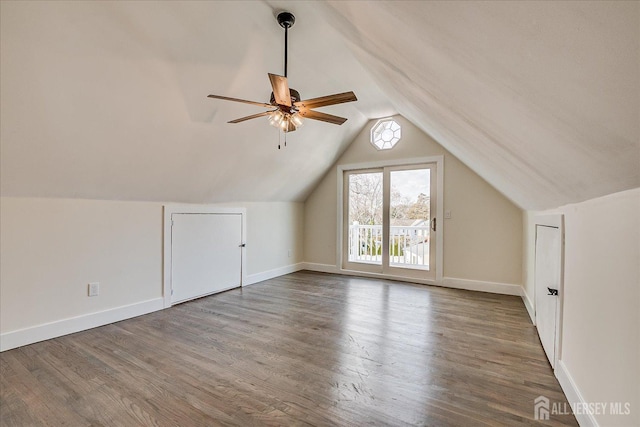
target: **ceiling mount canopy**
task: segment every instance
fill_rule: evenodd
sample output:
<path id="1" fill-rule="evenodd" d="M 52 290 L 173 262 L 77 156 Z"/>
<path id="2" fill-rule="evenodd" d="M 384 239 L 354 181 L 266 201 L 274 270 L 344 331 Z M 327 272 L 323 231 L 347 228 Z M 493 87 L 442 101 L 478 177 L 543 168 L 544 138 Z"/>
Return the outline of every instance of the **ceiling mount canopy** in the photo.
<path id="1" fill-rule="evenodd" d="M 281 12 L 277 15 L 277 20 L 281 27 L 285 28 L 285 30 L 292 27 L 294 25 L 295 21 L 295 17 L 292 13 L 285 11 Z"/>
<path id="2" fill-rule="evenodd" d="M 288 30 L 295 24 L 295 16 L 287 11 L 277 14 L 277 20 L 279 24 L 285 31 L 284 68 L 284 76 L 268 73 L 272 89 L 269 103 L 257 102 L 217 95 L 208 95 L 209 98 L 245 103 L 271 109 L 267 111 L 229 121 L 228 123 L 238 123 L 259 117 L 268 116 L 270 125 L 277 127 L 286 133 L 291 132 L 302 126 L 304 118 L 340 125 L 348 119 L 312 110 L 316 108 L 354 101 L 358 100 L 353 92 L 347 92 L 310 99 L 302 100 L 300 94 L 297 90 L 289 88 L 287 77 L 288 55 Z"/>

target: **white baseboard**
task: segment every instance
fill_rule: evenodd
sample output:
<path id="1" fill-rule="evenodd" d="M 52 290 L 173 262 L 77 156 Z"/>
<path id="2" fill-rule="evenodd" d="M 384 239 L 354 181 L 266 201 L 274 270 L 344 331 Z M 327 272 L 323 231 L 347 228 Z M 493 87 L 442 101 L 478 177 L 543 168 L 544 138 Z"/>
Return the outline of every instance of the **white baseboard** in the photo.
<path id="1" fill-rule="evenodd" d="M 93 313 L 65 319 L 14 331 L 0 334 L 0 351 L 3 351 L 38 342 L 89 329 L 97 327 L 160 310 L 164 308 L 164 302 L 163 298 L 156 298 L 150 300 Z"/>
<path id="2" fill-rule="evenodd" d="M 262 272 L 254 274 L 248 275 L 246 281 L 242 286 L 247 286 L 273 278 L 292 273 L 304 269 L 304 263 L 297 263 Z"/>
<path id="3" fill-rule="evenodd" d="M 355 276 L 385 279 L 440 286 L 444 287 L 469 290 L 520 296 L 522 287 L 520 285 L 492 282 L 444 277 L 442 281 L 438 283 L 430 279 L 419 279 L 388 275 L 340 269 L 334 265 L 327 264 L 309 263 L 304 263 L 304 269 L 312 271 Z"/>
<path id="4" fill-rule="evenodd" d="M 302 264 L 304 265 L 304 270 L 327 273 L 338 274 L 347 274 L 341 272 L 335 265 L 315 263 L 306 262 Z"/>
<path id="5" fill-rule="evenodd" d="M 520 288 L 521 293 L 520 295 L 531 320 L 534 325 L 536 324 L 535 317 L 535 312 L 533 304 L 530 299 L 523 287 Z"/>
<path id="6" fill-rule="evenodd" d="M 556 368 L 554 372 L 557 379 L 568 401 L 572 405 L 578 404 L 581 405 L 587 405 L 587 403 L 583 397 L 563 361 L 559 360 Z M 577 413 L 575 415 L 576 419 L 581 427 L 600 427 L 592 413 Z"/>
<path id="7" fill-rule="evenodd" d="M 98 312 L 60 320 L 23 329 L 0 334 L 0 352 L 45 340 L 54 338 L 135 317 L 165 308 L 163 297 Z M 304 263 L 298 263 L 247 276 L 245 286 L 304 269 Z"/>
<path id="8" fill-rule="evenodd" d="M 431 280 L 413 278 L 375 273 L 341 269 L 337 268 L 335 265 L 312 263 L 304 263 L 304 269 L 311 271 L 352 276 L 371 278 L 385 279 L 415 283 L 426 284 L 434 284 L 435 282 Z"/>
<path id="9" fill-rule="evenodd" d="M 444 277 L 441 286 L 452 288 L 485 292 L 499 294 L 520 296 L 521 285 L 484 281 Z"/>

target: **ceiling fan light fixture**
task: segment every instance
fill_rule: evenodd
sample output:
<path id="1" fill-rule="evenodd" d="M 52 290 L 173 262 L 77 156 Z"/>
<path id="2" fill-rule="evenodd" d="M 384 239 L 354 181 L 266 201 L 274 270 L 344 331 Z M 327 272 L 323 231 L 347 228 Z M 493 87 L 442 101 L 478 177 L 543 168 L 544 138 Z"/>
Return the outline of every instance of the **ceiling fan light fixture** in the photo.
<path id="1" fill-rule="evenodd" d="M 302 127 L 304 123 L 304 122 L 301 115 L 297 112 L 295 112 L 295 113 L 291 115 L 291 120 L 295 127 L 298 128 Z"/>
<path id="2" fill-rule="evenodd" d="M 303 126 L 303 119 L 301 115 L 297 112 L 289 113 L 278 110 L 272 113 L 269 118 L 269 124 L 275 127 L 281 129 L 284 133 L 289 132 L 297 129 Z"/>
<path id="3" fill-rule="evenodd" d="M 277 110 L 270 115 L 269 122 L 272 126 L 277 127 L 281 127 L 281 124 L 284 120 L 284 114 L 281 110 Z"/>

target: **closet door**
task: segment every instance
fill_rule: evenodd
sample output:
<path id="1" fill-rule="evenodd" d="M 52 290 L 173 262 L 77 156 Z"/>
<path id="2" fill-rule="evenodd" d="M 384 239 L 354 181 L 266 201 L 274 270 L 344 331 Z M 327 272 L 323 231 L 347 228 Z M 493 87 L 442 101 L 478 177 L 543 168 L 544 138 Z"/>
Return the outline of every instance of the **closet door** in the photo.
<path id="1" fill-rule="evenodd" d="M 561 295 L 561 264 L 562 260 L 561 247 L 561 232 L 559 228 L 537 224 L 536 229 L 535 258 L 535 298 L 536 326 L 542 345 L 552 367 L 555 368 L 557 357 L 557 348 L 559 304 L 559 299 Z"/>
<path id="2" fill-rule="evenodd" d="M 242 214 L 211 214 L 175 213 L 171 215 L 171 282 L 172 286 L 171 303 L 173 304 L 241 286 L 242 256 Z"/>

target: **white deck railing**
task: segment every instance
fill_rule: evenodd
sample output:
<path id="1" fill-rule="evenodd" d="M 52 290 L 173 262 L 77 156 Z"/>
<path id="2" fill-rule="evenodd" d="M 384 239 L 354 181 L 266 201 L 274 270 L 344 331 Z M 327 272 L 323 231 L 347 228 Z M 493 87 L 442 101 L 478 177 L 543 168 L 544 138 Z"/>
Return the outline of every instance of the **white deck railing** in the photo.
<path id="1" fill-rule="evenodd" d="M 389 264 L 393 266 L 429 269 L 429 226 L 390 226 Z M 378 264 L 382 263 L 382 225 L 369 225 L 351 224 L 349 228 L 349 261 Z"/>

